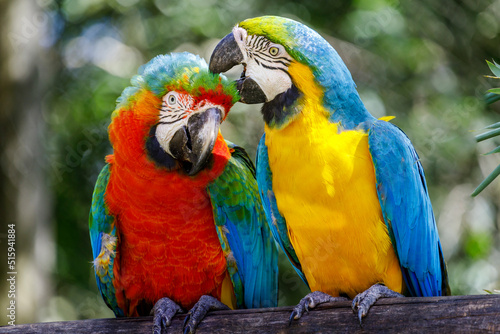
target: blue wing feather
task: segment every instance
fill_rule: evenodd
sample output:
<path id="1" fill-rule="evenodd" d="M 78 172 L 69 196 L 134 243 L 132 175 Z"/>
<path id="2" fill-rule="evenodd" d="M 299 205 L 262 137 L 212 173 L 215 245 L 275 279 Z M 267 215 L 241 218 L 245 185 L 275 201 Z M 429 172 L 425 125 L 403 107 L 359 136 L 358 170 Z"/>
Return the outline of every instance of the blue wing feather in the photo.
<path id="1" fill-rule="evenodd" d="M 113 216 L 109 214 L 104 200 L 106 188 L 108 183 L 110 172 L 108 163 L 104 167 L 98 177 L 95 187 L 92 200 L 92 204 L 89 217 L 89 228 L 94 264 L 95 274 L 97 285 L 102 296 L 107 305 L 112 309 L 116 316 L 124 316 L 123 310 L 119 308 L 116 301 L 115 290 L 113 284 L 113 270 L 114 256 L 116 248 L 116 241 L 111 249 L 105 248 L 113 245 L 113 243 L 103 246 L 102 241 L 116 240 L 116 230 Z M 106 267 L 99 265 L 95 265 L 100 261 L 98 260 L 108 256 L 108 263 Z"/>
<path id="2" fill-rule="evenodd" d="M 289 238 L 285 219 L 279 212 L 275 196 L 272 187 L 272 173 L 269 166 L 268 151 L 265 142 L 265 133 L 259 143 L 257 151 L 257 180 L 264 209 L 268 223 L 274 238 L 277 241 L 301 279 L 308 285 L 306 278 L 302 271 L 300 263 Z"/>
<path id="3" fill-rule="evenodd" d="M 212 183 L 207 187 L 211 200 L 219 238 L 228 263 L 228 269 L 234 288 L 238 308 L 272 307 L 277 305 L 278 252 L 266 222 L 255 178 L 255 168 L 243 149 L 227 141 L 232 154 L 222 174 Z"/>
<path id="4" fill-rule="evenodd" d="M 385 222 L 388 228 L 389 234 L 400 263 L 409 295 L 414 296 L 436 296 L 449 294 L 446 268 L 431 203 L 429 198 L 423 169 L 418 156 L 407 136 L 397 127 L 385 121 L 375 120 L 368 129 L 369 139 L 369 147 L 375 169 L 377 191 Z"/>

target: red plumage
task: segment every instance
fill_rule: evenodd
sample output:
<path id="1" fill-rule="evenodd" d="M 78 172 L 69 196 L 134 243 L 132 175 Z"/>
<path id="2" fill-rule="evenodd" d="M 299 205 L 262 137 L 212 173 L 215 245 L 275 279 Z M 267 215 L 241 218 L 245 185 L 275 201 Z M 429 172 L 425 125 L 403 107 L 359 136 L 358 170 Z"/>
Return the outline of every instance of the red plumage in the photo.
<path id="1" fill-rule="evenodd" d="M 228 147 L 219 132 L 212 155 L 211 168 L 203 170 L 195 176 L 190 176 L 158 167 L 146 154 L 145 145 L 150 129 L 157 121 L 161 100 L 148 91 L 142 91 L 131 105 L 118 111 L 108 129 L 115 153 L 107 157 L 110 167 L 110 176 L 105 198 L 109 211 L 116 219 L 118 243 L 113 272 L 115 277 L 114 284 L 118 305 L 124 311 L 126 316 L 136 316 L 140 314 L 138 307 L 143 301 L 150 306 L 163 297 L 168 297 L 184 308 L 189 310 L 204 293 L 220 299 L 222 283 L 227 273 L 226 263 L 215 228 L 211 203 L 206 190 L 207 185 L 221 174 L 230 156 Z"/>

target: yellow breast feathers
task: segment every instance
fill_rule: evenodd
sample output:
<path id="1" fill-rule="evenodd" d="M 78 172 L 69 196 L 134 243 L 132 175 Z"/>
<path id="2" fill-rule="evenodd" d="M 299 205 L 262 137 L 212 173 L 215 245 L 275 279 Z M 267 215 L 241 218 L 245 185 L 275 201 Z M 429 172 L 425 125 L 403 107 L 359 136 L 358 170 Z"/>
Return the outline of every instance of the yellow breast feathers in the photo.
<path id="1" fill-rule="evenodd" d="M 294 62 L 289 71 L 296 85 L 304 94 L 302 103 L 303 109 L 300 115 L 284 129 L 276 130 L 266 127 L 266 145 L 268 149 L 269 163 L 273 176 L 273 188 L 279 210 L 287 222 L 288 234 L 312 291 L 319 290 L 334 296 L 344 293 L 352 298 L 376 283 L 383 283 L 393 290 L 402 293 L 403 285 L 400 267 L 389 238 L 377 195 L 374 168 L 368 146 L 368 137 L 366 133 L 355 130 L 339 132 L 338 125 L 329 122 L 326 111 L 321 105 L 322 91 L 314 82 L 310 68 Z"/>

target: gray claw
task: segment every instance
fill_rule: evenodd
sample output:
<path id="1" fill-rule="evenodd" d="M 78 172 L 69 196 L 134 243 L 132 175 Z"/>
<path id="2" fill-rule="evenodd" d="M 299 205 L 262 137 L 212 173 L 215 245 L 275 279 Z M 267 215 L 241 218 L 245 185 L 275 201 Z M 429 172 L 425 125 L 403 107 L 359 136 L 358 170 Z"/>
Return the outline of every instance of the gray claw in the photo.
<path id="1" fill-rule="evenodd" d="M 323 303 L 330 302 L 346 301 L 348 298 L 340 297 L 333 297 L 327 294 L 320 291 L 315 291 L 308 294 L 295 306 L 289 319 L 289 326 L 291 325 L 292 321 L 300 319 L 304 312 L 308 313 L 309 309 L 313 309 L 318 305 Z"/>
<path id="2" fill-rule="evenodd" d="M 383 298 L 399 298 L 404 296 L 396 292 L 391 290 L 385 286 L 379 284 L 375 284 L 363 292 L 359 294 L 353 299 L 352 306 L 353 312 L 357 313 L 360 324 L 362 327 L 362 320 L 368 313 L 370 309 L 375 303 L 378 299 Z"/>
<path id="3" fill-rule="evenodd" d="M 151 312 L 153 316 L 153 334 L 162 334 L 162 329 L 166 329 L 170 325 L 172 320 L 176 313 L 183 312 L 182 308 L 170 299 L 165 297 L 157 301 Z"/>
<path id="4" fill-rule="evenodd" d="M 198 325 L 205 317 L 208 311 L 219 310 L 229 310 L 230 308 L 218 300 L 213 297 L 204 294 L 188 313 L 184 322 L 184 334 L 194 334 Z"/>

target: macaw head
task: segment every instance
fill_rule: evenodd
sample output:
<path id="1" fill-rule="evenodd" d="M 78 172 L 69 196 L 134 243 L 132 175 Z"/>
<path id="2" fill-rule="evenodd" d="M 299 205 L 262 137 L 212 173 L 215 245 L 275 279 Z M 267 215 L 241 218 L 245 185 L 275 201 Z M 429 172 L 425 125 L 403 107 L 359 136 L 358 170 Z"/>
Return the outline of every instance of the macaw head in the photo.
<path id="1" fill-rule="evenodd" d="M 232 32 L 221 40 L 212 54 L 210 62 L 210 70 L 215 73 L 224 72 L 239 64 L 244 64 L 244 70 L 236 84 L 241 96 L 240 101 L 246 103 L 264 103 L 263 109 L 264 119 L 269 126 L 282 127 L 289 123 L 300 111 L 300 101 L 301 97 L 317 98 L 332 115 L 336 112 L 339 117 L 353 99 L 360 100 L 350 73 L 338 54 L 330 44 L 316 32 L 303 24 L 293 20 L 274 16 L 265 16 L 249 19 L 241 22 L 233 28 Z"/>
<path id="2" fill-rule="evenodd" d="M 113 114 L 110 130 L 110 137 L 116 152 L 116 131 L 123 131 L 132 123 L 137 123 L 141 128 L 143 138 L 143 147 L 149 159 L 154 161 L 157 165 L 171 170 L 179 169 L 192 176 L 199 172 L 207 163 L 219 133 L 219 127 L 232 105 L 239 99 L 235 85 L 221 75 L 211 73 L 205 61 L 197 56 L 185 52 L 157 56 L 139 70 L 139 74 L 131 80 L 133 86 L 125 89 L 119 99 L 117 108 Z M 122 121 L 128 115 L 130 120 Z"/>

